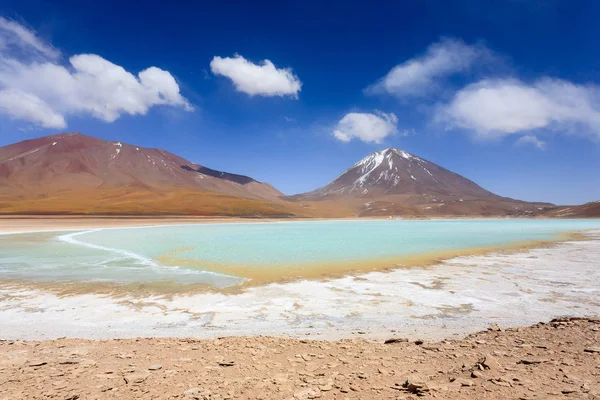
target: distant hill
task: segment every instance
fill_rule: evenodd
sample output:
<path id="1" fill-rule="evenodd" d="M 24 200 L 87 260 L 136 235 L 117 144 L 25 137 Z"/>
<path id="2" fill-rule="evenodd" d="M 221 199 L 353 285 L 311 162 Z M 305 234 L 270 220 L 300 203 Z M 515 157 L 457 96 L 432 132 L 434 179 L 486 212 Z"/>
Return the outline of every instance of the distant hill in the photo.
<path id="1" fill-rule="evenodd" d="M 65 133 L 21 142 L 0 148 L 0 194 L 28 193 L 41 190 L 46 193 L 69 189 L 134 187 L 160 189 L 169 186 L 183 188 L 205 190 L 256 199 L 272 199 L 283 195 L 269 184 L 261 183 L 249 177 L 214 170 L 193 163 L 164 150 L 139 147 L 119 142 L 112 142 L 95 138 L 78 133 Z"/>
<path id="2" fill-rule="evenodd" d="M 272 186 L 249 177 L 215 170 L 191 162 L 164 150 L 140 147 L 120 142 L 107 141 L 77 133 L 65 133 L 24 141 L 0 148 L 0 213 L 12 212 L 139 213 L 186 213 L 248 215 L 272 215 L 289 214 L 282 205 L 273 204 L 283 195 Z"/>
<path id="3" fill-rule="evenodd" d="M 549 203 L 529 203 L 499 196 L 486 190 L 467 178 L 405 151 L 393 148 L 389 148 L 371 154 L 354 164 L 330 183 L 314 191 L 289 197 L 290 201 L 319 201 L 353 205 L 357 213 L 362 216 L 375 215 L 497 215 L 536 215 L 555 206 Z"/>
<path id="4" fill-rule="evenodd" d="M 594 201 L 582 205 L 574 206 L 566 206 L 558 207 L 552 210 L 548 214 L 548 216 L 559 218 L 600 218 L 600 201 Z"/>

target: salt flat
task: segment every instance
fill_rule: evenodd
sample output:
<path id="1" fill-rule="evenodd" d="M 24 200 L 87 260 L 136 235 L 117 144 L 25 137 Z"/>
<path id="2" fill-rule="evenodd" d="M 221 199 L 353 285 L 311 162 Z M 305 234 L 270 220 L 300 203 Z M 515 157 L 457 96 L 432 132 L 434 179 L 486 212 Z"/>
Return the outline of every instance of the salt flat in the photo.
<path id="1" fill-rule="evenodd" d="M 252 287 L 239 294 L 212 293 L 143 297 L 90 294 L 61 297 L 54 294 L 15 285 L 4 285 L 0 291 L 0 336 L 4 339 L 51 339 L 65 336 L 91 339 L 141 337 L 213 337 L 233 335 L 268 335 L 330 339 L 353 337 L 379 338 L 394 335 L 435 339 L 459 336 L 486 328 L 491 321 L 503 326 L 525 325 L 559 316 L 600 315 L 600 231 L 588 232 L 589 240 L 559 243 L 551 247 L 534 249 L 521 252 L 498 252 L 487 255 L 454 258 L 427 268 L 403 268 L 387 272 L 375 272 L 325 281 L 303 281 Z"/>

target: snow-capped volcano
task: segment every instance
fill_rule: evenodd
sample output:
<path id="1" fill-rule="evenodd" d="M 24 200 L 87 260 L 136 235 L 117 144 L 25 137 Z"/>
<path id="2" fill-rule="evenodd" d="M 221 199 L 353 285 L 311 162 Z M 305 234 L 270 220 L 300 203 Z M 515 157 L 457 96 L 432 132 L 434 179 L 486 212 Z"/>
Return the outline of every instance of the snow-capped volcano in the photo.
<path id="1" fill-rule="evenodd" d="M 448 195 L 461 197 L 484 198 L 495 197 L 495 195 L 482 188 L 473 182 L 459 175 L 405 151 L 393 148 L 389 148 L 371 154 L 356 163 L 344 172 L 329 184 L 306 195 L 325 197 L 337 196 L 368 197 L 374 197 L 384 195 L 404 194 L 433 195 Z"/>

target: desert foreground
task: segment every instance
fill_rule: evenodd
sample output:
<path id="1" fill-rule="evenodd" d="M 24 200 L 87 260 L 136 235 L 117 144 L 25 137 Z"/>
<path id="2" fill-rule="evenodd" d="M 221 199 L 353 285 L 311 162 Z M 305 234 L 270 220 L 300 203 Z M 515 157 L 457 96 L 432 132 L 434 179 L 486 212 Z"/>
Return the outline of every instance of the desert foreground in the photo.
<path id="1" fill-rule="evenodd" d="M 493 325 L 486 331 L 470 335 L 463 339 L 434 342 L 409 341 L 391 336 L 387 343 L 360 340 L 320 341 L 263 337 L 202 340 L 169 338 L 96 341 L 65 339 L 50 341 L 0 341 L 0 399 L 307 399 L 415 399 L 419 397 L 442 399 L 536 399 L 559 398 L 600 399 L 600 319 L 579 319 L 559 319 L 525 328 L 511 328 L 503 330 Z"/>

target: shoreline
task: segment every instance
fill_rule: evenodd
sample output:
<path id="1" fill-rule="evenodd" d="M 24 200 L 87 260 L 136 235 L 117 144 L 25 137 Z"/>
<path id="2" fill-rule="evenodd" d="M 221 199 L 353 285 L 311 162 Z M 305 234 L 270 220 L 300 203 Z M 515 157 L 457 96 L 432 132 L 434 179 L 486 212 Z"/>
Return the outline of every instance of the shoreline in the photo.
<path id="1" fill-rule="evenodd" d="M 94 216 L 85 217 L 75 216 L 0 216 L 0 235 L 13 234 L 72 231 L 96 229 L 125 228 L 168 226 L 221 223 L 236 223 L 271 222 L 288 221 L 287 219 L 267 218 L 254 219 L 250 218 L 224 217 L 146 217 L 112 216 L 108 217 Z M 13 228 L 15 224 L 19 224 L 17 228 Z"/>
<path id="2" fill-rule="evenodd" d="M 423 218 L 414 218 L 414 216 L 396 216 L 391 219 L 387 217 L 346 217 L 326 218 L 316 217 L 312 218 L 304 217 L 277 218 L 263 217 L 194 216 L 174 216 L 170 215 L 160 216 L 115 215 L 0 215 L 0 235 L 9 234 L 70 231 L 95 229 L 120 228 L 151 227 L 202 224 L 249 223 L 260 223 L 277 222 L 281 223 L 331 221 L 380 221 L 384 220 L 427 221 L 494 220 L 569 220 L 564 218 L 536 217 L 535 218 L 521 217 L 510 218 L 498 216 L 434 216 Z M 575 218 L 583 220 L 592 220 L 595 218 Z M 14 224 L 18 224 L 19 228 L 14 228 Z"/>
<path id="3" fill-rule="evenodd" d="M 266 334 L 288 337 L 336 340 L 355 337 L 376 339 L 389 336 L 392 330 L 407 337 L 433 339 L 458 337 L 484 328 L 492 321 L 502 326 L 525 325 L 564 315 L 600 315 L 600 291 L 594 283 L 600 281 L 600 272 L 594 266 L 600 264 L 600 232 L 595 232 L 588 240 L 564 242 L 555 245 L 518 252 L 499 252 L 483 255 L 458 257 L 446 260 L 427 268 L 398 269 L 365 273 L 361 275 L 312 281 L 305 280 L 251 287 L 239 292 L 168 293 L 160 295 L 149 292 L 141 296 L 128 293 L 59 293 L 11 284 L 2 285 L 0 293 L 0 339 L 77 337 L 99 339 L 137 337 L 186 337 L 209 338 L 224 336 L 261 336 Z"/>
<path id="4" fill-rule="evenodd" d="M 290 264 L 284 269 L 273 270 L 270 265 L 250 265 L 218 264 L 204 261 L 180 259 L 172 253 L 157 256 L 157 260 L 166 268 L 175 266 L 198 267 L 210 274 L 218 274 L 242 280 L 239 284 L 220 288 L 203 283 L 189 284 L 166 281 L 156 281 L 129 283 L 107 282 L 52 282 L 0 279 L 0 287 L 12 286 L 26 289 L 41 290 L 63 296 L 89 294 L 111 295 L 116 297 L 130 295 L 135 297 L 208 293 L 240 294 L 251 288 L 274 284 L 284 284 L 305 281 L 326 282 L 347 277 L 355 278 L 368 273 L 377 272 L 387 273 L 399 269 L 410 270 L 420 268 L 430 268 L 453 258 L 483 256 L 499 252 L 518 253 L 533 249 L 550 247 L 562 242 L 590 240 L 586 233 L 596 231 L 592 229 L 557 232 L 553 238 L 534 240 L 524 240 L 490 246 L 472 247 L 433 251 L 427 253 L 353 260 L 301 263 L 297 265 Z M 77 226 L 63 219 L 50 220 L 43 218 L 41 223 L 25 224 L 16 231 L 7 229 L 6 220 L 0 219 L 0 236 L 33 233 L 74 232 L 93 230 L 156 228 L 174 226 L 199 225 L 289 223 L 344 221 L 352 222 L 361 221 L 365 222 L 387 220 L 383 219 L 346 218 L 340 219 L 264 219 L 248 220 L 241 218 L 192 218 L 176 219 L 168 218 L 163 220 L 147 219 L 122 220 L 118 218 L 106 220 L 69 218 L 76 221 Z M 491 220 L 485 218 L 477 220 Z"/>

